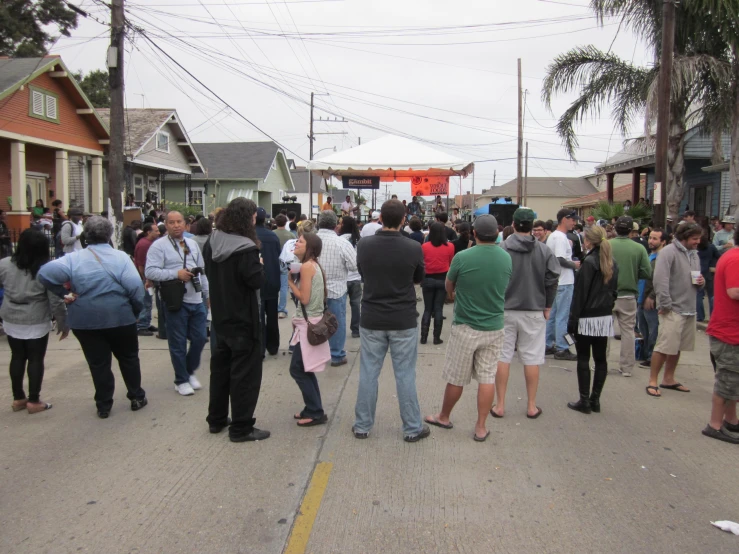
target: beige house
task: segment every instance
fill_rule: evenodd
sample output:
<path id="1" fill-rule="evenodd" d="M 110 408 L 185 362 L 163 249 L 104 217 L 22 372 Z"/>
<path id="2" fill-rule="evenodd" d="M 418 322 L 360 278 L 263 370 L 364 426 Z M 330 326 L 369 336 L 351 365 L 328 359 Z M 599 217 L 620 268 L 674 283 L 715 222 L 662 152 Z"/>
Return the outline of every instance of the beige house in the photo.
<path id="1" fill-rule="evenodd" d="M 599 192 L 597 188 L 585 177 L 528 177 L 525 206 L 530 208 L 536 213 L 538 218 L 543 220 L 556 219 L 556 214 L 567 201 Z M 515 204 L 517 183 L 515 179 L 503 185 L 485 190 L 476 200 L 477 208 L 485 206 L 497 198 L 511 198 Z"/>

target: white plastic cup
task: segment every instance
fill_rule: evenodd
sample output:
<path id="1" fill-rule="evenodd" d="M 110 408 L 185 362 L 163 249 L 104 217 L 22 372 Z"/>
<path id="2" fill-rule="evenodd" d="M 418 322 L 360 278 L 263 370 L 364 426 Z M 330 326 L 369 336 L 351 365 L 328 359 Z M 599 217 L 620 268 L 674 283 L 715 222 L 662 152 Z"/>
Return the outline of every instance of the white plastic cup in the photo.
<path id="1" fill-rule="evenodd" d="M 694 285 L 698 285 L 698 281 L 701 276 L 701 272 L 699 271 L 691 271 L 691 276 L 692 284 Z"/>
<path id="2" fill-rule="evenodd" d="M 298 262 L 294 262 L 290 264 L 290 272 L 294 274 L 296 274 L 300 273 L 302 265 L 302 263 Z"/>

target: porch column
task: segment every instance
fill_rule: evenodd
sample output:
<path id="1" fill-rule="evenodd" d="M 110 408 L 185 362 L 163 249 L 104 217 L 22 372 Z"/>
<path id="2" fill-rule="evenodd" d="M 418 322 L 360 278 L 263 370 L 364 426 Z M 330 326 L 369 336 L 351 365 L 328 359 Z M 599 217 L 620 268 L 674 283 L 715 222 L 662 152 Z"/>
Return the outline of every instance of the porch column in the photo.
<path id="1" fill-rule="evenodd" d="M 11 210 L 8 215 L 7 220 L 7 224 L 9 228 L 19 231 L 26 229 L 30 226 L 30 214 L 26 208 L 26 170 L 25 143 L 19 142 L 12 142 L 11 147 L 10 167 L 11 173 Z"/>
<path id="2" fill-rule="evenodd" d="M 637 167 L 632 170 L 632 193 L 631 198 L 632 206 L 637 205 L 641 197 L 640 194 L 640 171 Z"/>
<path id="3" fill-rule="evenodd" d="M 103 202 L 103 159 L 99 156 L 92 156 L 91 177 L 91 213 L 98 214 L 105 210 Z"/>
<path id="4" fill-rule="evenodd" d="M 55 192 L 56 198 L 62 201 L 64 208 L 69 209 L 69 175 L 68 152 L 64 150 L 56 151 L 56 167 Z M 48 199 L 44 199 L 44 205 L 52 203 Z"/>
<path id="5" fill-rule="evenodd" d="M 611 204 L 613 203 L 614 193 L 614 179 L 615 173 L 609 173 L 606 175 L 607 179 L 607 201 Z"/>

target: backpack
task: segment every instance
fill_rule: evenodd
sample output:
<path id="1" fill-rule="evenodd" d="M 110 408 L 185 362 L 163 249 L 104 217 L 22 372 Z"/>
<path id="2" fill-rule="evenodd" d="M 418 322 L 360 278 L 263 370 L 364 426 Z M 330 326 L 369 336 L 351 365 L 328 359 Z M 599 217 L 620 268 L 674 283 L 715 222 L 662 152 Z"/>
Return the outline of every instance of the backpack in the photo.
<path id="1" fill-rule="evenodd" d="M 70 221 L 64 221 L 61 226 L 60 229 L 57 233 L 54 238 L 54 244 L 57 249 L 62 250 L 64 246 L 61 240 L 61 235 L 64 225 L 69 223 L 72 227 L 72 236 L 74 236 L 75 229 L 74 224 Z"/>

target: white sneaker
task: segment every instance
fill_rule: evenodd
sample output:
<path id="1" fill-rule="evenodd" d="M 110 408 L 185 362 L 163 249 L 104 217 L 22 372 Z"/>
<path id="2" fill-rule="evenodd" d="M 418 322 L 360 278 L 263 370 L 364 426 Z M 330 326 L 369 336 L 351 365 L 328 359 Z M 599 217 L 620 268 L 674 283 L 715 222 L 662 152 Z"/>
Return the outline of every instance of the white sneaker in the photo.
<path id="1" fill-rule="evenodd" d="M 175 385 L 175 389 L 179 394 L 183 396 L 187 396 L 194 395 L 194 390 L 190 383 L 183 383 L 178 385 Z"/>
<path id="2" fill-rule="evenodd" d="M 194 390 L 198 390 L 202 389 L 202 386 L 200 382 L 194 374 L 189 376 L 189 383 Z"/>
<path id="3" fill-rule="evenodd" d="M 629 372 L 622 371 L 621 374 L 624 377 L 630 377 L 633 375 L 631 374 L 633 373 Z"/>

